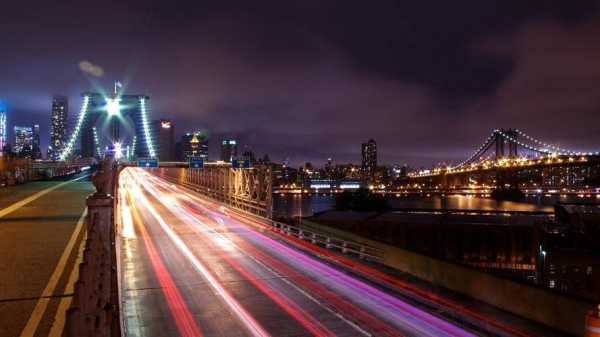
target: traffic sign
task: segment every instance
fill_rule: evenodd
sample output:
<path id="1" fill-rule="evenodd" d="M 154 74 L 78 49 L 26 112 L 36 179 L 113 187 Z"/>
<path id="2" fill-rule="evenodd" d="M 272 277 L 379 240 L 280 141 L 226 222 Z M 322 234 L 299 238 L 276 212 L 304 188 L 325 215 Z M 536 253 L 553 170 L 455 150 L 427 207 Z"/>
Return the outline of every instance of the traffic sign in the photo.
<path id="1" fill-rule="evenodd" d="M 155 168 L 159 166 L 158 164 L 158 160 L 155 158 L 139 158 L 137 162 L 138 167 L 144 167 L 151 168 Z"/>
<path id="2" fill-rule="evenodd" d="M 250 161 L 246 159 L 234 159 L 231 161 L 232 167 L 233 168 L 250 168 Z"/>
<path id="3" fill-rule="evenodd" d="M 200 157 L 190 157 L 189 160 L 189 168 L 194 168 L 196 169 L 203 168 L 204 164 L 204 158 Z"/>

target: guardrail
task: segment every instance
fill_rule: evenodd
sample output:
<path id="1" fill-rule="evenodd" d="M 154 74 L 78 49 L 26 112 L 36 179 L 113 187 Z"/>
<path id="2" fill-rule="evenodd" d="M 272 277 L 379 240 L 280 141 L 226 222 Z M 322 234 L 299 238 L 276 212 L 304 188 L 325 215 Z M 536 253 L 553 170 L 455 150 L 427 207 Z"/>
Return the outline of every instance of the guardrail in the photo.
<path id="1" fill-rule="evenodd" d="M 342 253 L 355 256 L 362 260 L 380 263 L 383 261 L 384 255 L 384 251 L 374 247 L 351 241 L 341 239 L 325 234 L 305 229 L 276 221 L 270 221 L 271 226 L 276 230 L 286 235 L 293 236 L 301 240 L 308 241 L 315 245 L 321 246 L 328 249 L 338 251 Z"/>
<path id="2" fill-rule="evenodd" d="M 272 217 L 272 186 L 271 169 L 267 167 L 257 167 L 249 169 L 233 169 L 228 166 L 208 166 L 201 169 L 179 168 L 170 167 L 150 168 L 151 172 L 164 179 L 187 187 L 211 199 L 235 208 L 268 218 Z"/>
<path id="3" fill-rule="evenodd" d="M 351 255 L 363 260 L 382 264 L 384 256 L 384 251 L 377 248 L 352 241 L 340 239 L 326 234 L 314 231 L 272 220 L 262 214 L 269 214 L 261 208 L 259 213 L 254 207 L 240 207 L 229 200 L 222 200 L 212 197 L 212 195 L 196 184 L 189 182 L 189 175 L 180 173 L 177 178 L 163 171 L 158 170 L 157 175 L 166 180 L 186 187 L 204 195 L 213 200 L 226 206 L 234 208 L 237 211 L 258 219 L 271 225 L 273 229 L 286 235 L 293 236 L 297 238 L 328 249 L 340 252 L 343 254 Z"/>

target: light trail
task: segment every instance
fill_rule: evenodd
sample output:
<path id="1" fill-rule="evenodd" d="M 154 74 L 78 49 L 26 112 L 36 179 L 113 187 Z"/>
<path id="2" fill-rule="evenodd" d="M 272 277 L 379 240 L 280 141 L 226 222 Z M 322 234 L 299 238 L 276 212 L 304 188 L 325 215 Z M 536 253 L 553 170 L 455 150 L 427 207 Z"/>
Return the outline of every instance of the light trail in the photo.
<path id="1" fill-rule="evenodd" d="M 491 326 L 515 336 L 524 337 L 532 337 L 532 334 L 525 332 L 468 308 L 464 306 L 400 280 L 390 275 L 371 267 L 357 262 L 347 257 L 337 254 L 326 249 L 292 236 L 286 236 L 266 224 L 259 222 L 254 219 L 233 210 L 229 210 L 229 213 L 225 213 L 223 207 L 203 198 L 199 198 L 183 189 L 179 191 L 184 193 L 194 200 L 206 206 L 205 211 L 229 218 L 231 214 L 235 215 L 237 220 L 258 228 L 265 230 L 282 237 L 285 241 L 303 249 L 310 251 L 317 255 L 328 259 L 349 269 L 360 273 L 370 278 L 397 288 L 408 291 L 422 298 L 443 306 Z M 221 210 L 222 214 L 218 214 L 208 208 Z"/>
<path id="2" fill-rule="evenodd" d="M 270 335 L 237 301 L 215 278 L 210 272 L 195 256 L 188 247 L 182 240 L 170 227 L 145 196 L 140 190 L 134 190 L 133 194 L 135 200 L 140 201 L 158 223 L 163 230 L 178 249 L 189 261 L 200 274 L 206 279 L 213 290 L 221 297 L 231 310 L 240 320 L 251 334 L 256 337 L 268 337 Z"/>
<path id="3" fill-rule="evenodd" d="M 196 231 L 200 235 L 206 239 L 204 231 L 198 230 L 197 225 L 207 229 L 212 234 L 221 238 L 220 242 L 227 242 L 228 245 L 236 248 L 238 252 L 244 255 L 262 267 L 270 272 L 276 277 L 302 294 L 307 297 L 312 301 L 321 306 L 354 328 L 360 333 L 366 336 L 372 336 L 370 334 L 338 313 L 330 310 L 312 296 L 288 280 L 292 277 L 291 273 L 284 274 L 272 269 L 276 262 L 266 264 L 255 257 L 261 254 L 255 249 L 251 249 L 245 246 L 242 248 L 228 237 L 219 232 L 218 229 L 211 228 L 204 222 L 200 219 L 191 216 L 185 212 L 177 212 L 179 217 L 188 222 Z M 298 321 L 316 336 L 335 336 L 335 334 L 319 323 L 317 319 L 293 303 L 286 297 L 285 301 L 293 306 L 292 311 L 288 311 L 289 304 L 284 303 L 280 304 L 288 312 Z M 248 273 L 236 262 L 224 255 L 221 256 L 234 268 L 271 298 L 279 304 L 281 300 L 281 297 L 275 293 L 273 288 L 260 283 L 256 278 Z M 306 316 L 308 320 L 301 316 L 299 314 Z M 355 307 L 355 310 L 359 311 L 361 310 Z M 195 210 L 189 209 L 190 213 Z M 295 278 L 299 276 L 293 276 Z"/>
<path id="4" fill-rule="evenodd" d="M 223 219 L 217 213 L 207 209 L 203 209 L 207 214 L 211 214 L 216 224 L 222 222 L 228 227 L 245 229 L 235 234 L 247 238 L 257 247 L 267 250 L 269 254 L 263 254 L 257 249 L 251 249 L 248 245 L 244 245 L 242 250 L 252 252 L 248 254 L 259 258 L 264 263 L 276 269 L 287 276 L 299 273 L 293 269 L 284 265 L 292 266 L 309 274 L 311 278 L 306 277 L 301 279 L 301 286 L 310 289 L 310 293 L 318 293 L 329 301 L 339 310 L 356 313 L 356 305 L 341 301 L 335 292 L 342 293 L 348 298 L 352 298 L 360 305 L 364 305 L 372 311 L 384 316 L 388 322 L 399 324 L 401 329 L 416 332 L 421 336 L 439 337 L 444 336 L 474 336 L 473 334 L 439 318 L 414 307 L 378 289 L 333 268 L 317 260 L 310 256 L 290 248 L 265 235 L 253 230 L 245 225 L 239 227 L 240 223 L 229 217 Z M 189 218 L 192 205 L 188 202 L 187 207 L 184 211 L 177 211 L 177 197 L 184 195 L 188 198 L 198 201 L 197 197 L 170 185 L 153 179 L 152 183 L 144 184 L 144 188 L 152 194 L 159 200 L 168 199 L 169 210 L 180 217 Z M 377 322 L 364 316 L 364 311 L 357 315 L 362 323 L 367 325 L 380 333 L 391 336 L 399 336 L 399 331 L 392 331 L 381 321 Z M 328 287 L 332 288 L 336 292 L 328 291 L 310 278 L 326 282 Z M 285 256 L 285 262 L 279 261 L 274 256 L 280 257 Z M 207 226 L 204 222 L 196 219 L 197 223 L 201 226 Z M 214 210 L 219 207 L 209 207 Z"/>
<path id="5" fill-rule="evenodd" d="M 294 303 L 288 298 L 277 293 L 275 289 L 265 282 L 253 275 L 245 269 L 238 263 L 231 258 L 225 253 L 220 255 L 226 262 L 246 279 L 276 303 L 291 316 L 315 336 L 336 336 L 334 333 L 321 324 L 317 319 Z M 212 248 L 216 250 L 220 248 L 224 251 L 227 251 L 218 244 L 209 243 L 210 238 L 206 237 L 205 233 L 196 229 L 196 227 L 192 225 L 196 233 L 204 239 Z M 222 242 L 231 243 L 232 247 L 234 244 L 224 237 Z M 179 214 L 181 218 L 187 218 L 187 216 L 183 214 Z"/>
<path id="6" fill-rule="evenodd" d="M 138 227 L 140 233 L 142 237 L 152 265 L 170 310 L 172 316 L 175 321 L 178 330 L 181 336 L 188 337 L 201 337 L 203 336 L 182 296 L 178 289 L 169 272 L 162 260 L 144 225 L 139 216 L 134 206 L 132 214 Z"/>

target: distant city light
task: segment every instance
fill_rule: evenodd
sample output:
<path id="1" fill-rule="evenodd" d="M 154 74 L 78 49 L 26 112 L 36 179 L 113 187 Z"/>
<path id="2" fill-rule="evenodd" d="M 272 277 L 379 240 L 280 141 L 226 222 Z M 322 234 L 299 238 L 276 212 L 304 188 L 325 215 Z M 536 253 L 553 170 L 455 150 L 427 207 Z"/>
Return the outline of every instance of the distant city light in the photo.
<path id="1" fill-rule="evenodd" d="M 168 129 L 171 128 L 171 121 L 161 121 L 161 127 L 164 128 Z"/>
<path id="2" fill-rule="evenodd" d="M 360 184 L 356 183 L 348 183 L 344 184 L 340 184 L 340 188 L 343 189 L 358 189 L 360 188 Z"/>

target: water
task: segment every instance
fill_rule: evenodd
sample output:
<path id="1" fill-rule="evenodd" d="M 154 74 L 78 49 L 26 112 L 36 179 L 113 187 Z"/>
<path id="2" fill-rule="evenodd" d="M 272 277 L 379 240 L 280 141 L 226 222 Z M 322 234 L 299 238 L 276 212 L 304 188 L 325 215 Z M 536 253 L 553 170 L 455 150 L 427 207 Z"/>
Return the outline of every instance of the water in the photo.
<path id="1" fill-rule="evenodd" d="M 512 211 L 540 211 L 553 212 L 553 206 L 558 202 L 600 202 L 599 198 L 582 198 L 575 196 L 529 196 L 519 202 L 509 201 L 498 201 L 488 198 L 458 195 L 451 195 L 443 197 L 437 195 L 429 197 L 421 196 L 391 196 L 387 198 L 392 208 L 406 208 L 425 209 L 446 210 L 450 209 L 467 210 Z M 309 216 L 315 213 L 332 209 L 334 205 L 334 196 L 315 194 L 310 195 L 288 194 L 286 195 L 274 195 L 273 208 L 275 215 L 292 217 L 303 216 Z"/>

